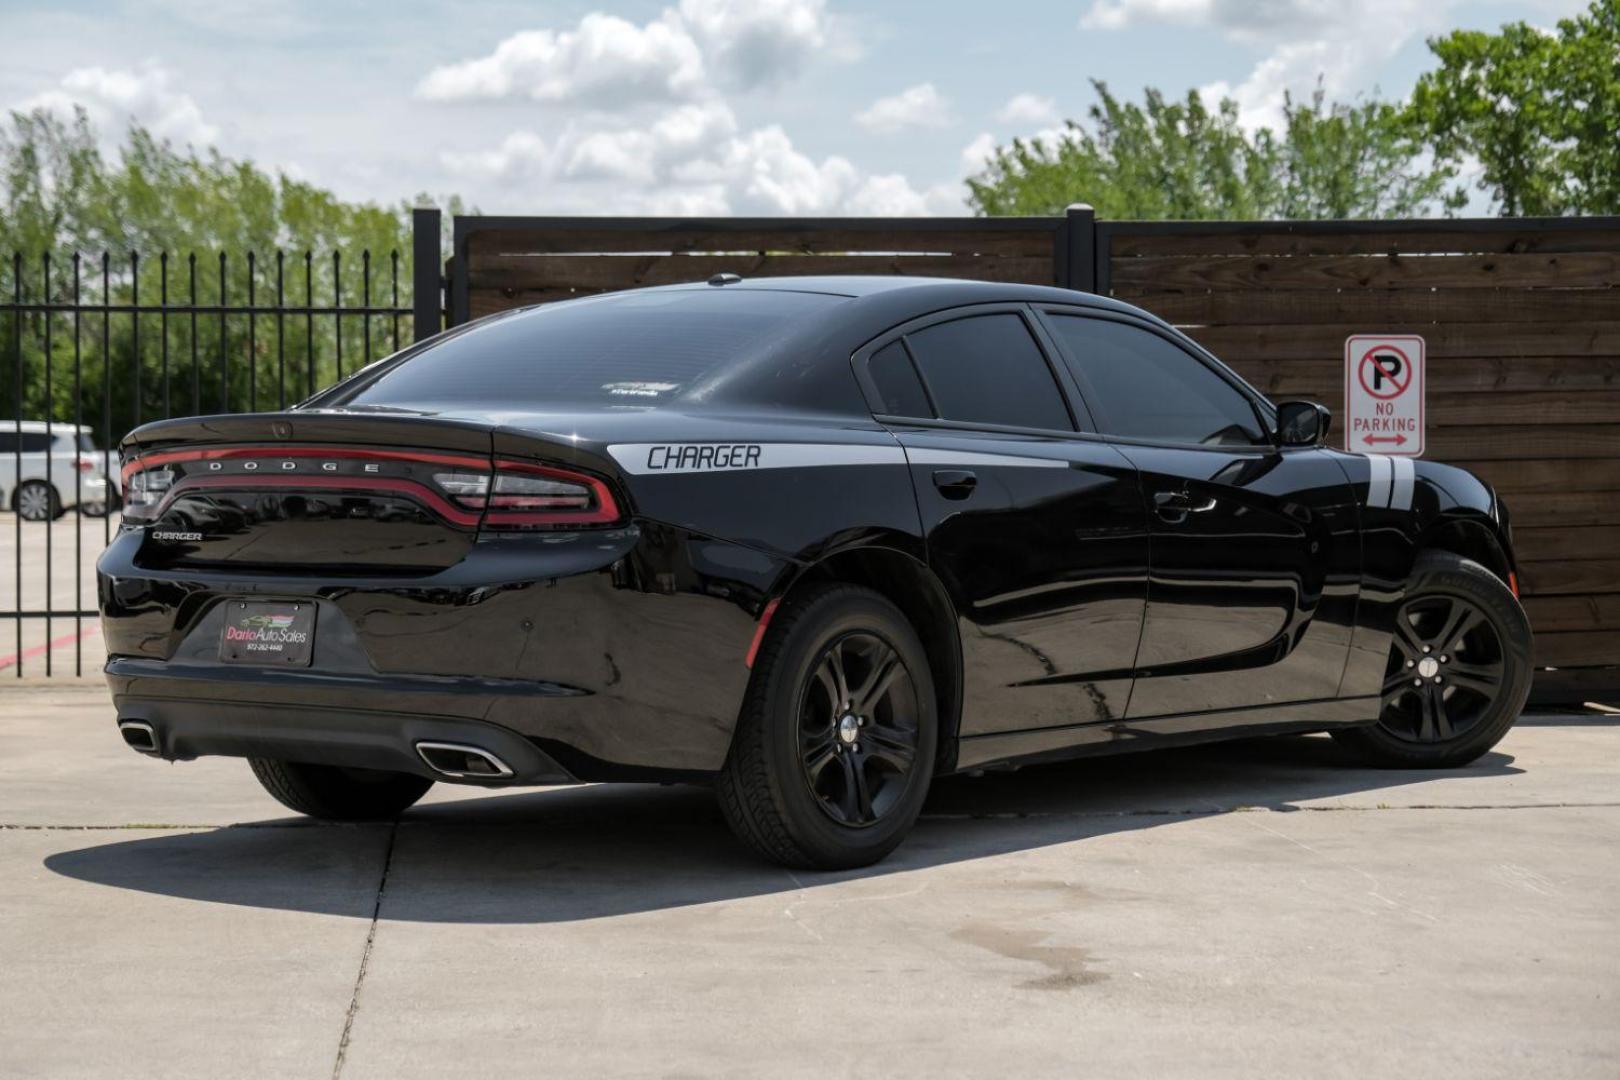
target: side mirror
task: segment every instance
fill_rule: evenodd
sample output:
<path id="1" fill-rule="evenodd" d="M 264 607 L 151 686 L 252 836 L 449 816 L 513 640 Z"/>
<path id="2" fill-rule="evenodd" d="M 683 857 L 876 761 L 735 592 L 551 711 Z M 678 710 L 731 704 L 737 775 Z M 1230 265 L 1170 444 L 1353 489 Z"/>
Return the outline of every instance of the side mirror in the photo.
<path id="1" fill-rule="evenodd" d="M 1286 401 L 1277 406 L 1277 428 L 1280 445 L 1297 447 L 1319 445 L 1326 441 L 1331 425 L 1332 412 L 1322 405 L 1308 401 Z"/>

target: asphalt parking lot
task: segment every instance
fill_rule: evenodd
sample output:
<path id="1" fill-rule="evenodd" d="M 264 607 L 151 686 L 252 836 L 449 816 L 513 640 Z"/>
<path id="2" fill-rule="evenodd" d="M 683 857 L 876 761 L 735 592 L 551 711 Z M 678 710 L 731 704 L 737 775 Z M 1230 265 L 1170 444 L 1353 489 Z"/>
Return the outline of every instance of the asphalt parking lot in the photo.
<path id="1" fill-rule="evenodd" d="M 887 863 L 859 874 L 802 875 L 750 861 L 733 844 L 704 790 L 606 785 L 492 794 L 442 786 L 397 825 L 317 826 L 287 816 L 234 760 L 154 763 L 122 747 L 99 688 L 23 685 L 0 693 L 0 1076 L 384 1077 L 512 1074 L 667 1076 L 930 1076 L 967 1075 L 1613 1077 L 1620 1073 L 1620 716 L 1531 716 L 1476 767 L 1448 774 L 1349 768 L 1327 738 L 1302 737 L 1101 760 L 939 784 L 915 836 Z"/>

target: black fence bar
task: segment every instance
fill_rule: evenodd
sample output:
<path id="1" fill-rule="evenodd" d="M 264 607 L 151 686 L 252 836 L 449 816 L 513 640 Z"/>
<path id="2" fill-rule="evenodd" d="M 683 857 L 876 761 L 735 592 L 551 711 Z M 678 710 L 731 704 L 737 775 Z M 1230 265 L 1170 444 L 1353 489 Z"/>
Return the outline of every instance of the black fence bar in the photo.
<path id="1" fill-rule="evenodd" d="M 22 350 L 22 312 L 14 307 L 12 316 L 13 336 L 13 361 L 15 373 L 15 392 L 14 401 L 16 410 L 13 486 L 19 488 L 22 478 L 22 429 L 24 406 L 25 372 Z M 16 665 L 16 676 L 21 679 L 23 672 L 23 643 L 22 586 L 23 580 L 21 515 L 13 512 L 15 565 L 14 582 Z M 21 253 L 14 253 L 12 261 L 15 305 L 20 306 L 23 299 L 23 261 Z M 9 497 L 16 502 L 15 492 Z"/>
<path id="2" fill-rule="evenodd" d="M 88 561 L 114 538 L 117 495 L 121 494 L 116 448 L 128 431 L 150 420 L 207 412 L 230 413 L 291 405 L 404 344 L 404 328 L 423 329 L 422 308 L 431 307 L 437 333 L 441 307 L 438 214 L 417 213 L 414 252 L 428 252 L 426 272 L 392 250 L 386 260 L 363 249 L 358 267 L 334 250 L 328 263 L 311 250 L 291 254 L 304 263 L 302 290 L 284 252 L 215 253 L 217 273 L 199 273 L 199 253 L 152 252 L 8 253 L 0 259 L 0 366 L 0 397 L 9 396 L 0 414 L 0 436 L 11 443 L 1 461 L 13 466 L 8 489 L 0 492 L 0 511 L 12 513 L 11 550 L 10 597 L 0 597 L 0 618 L 12 622 L 11 648 L 0 646 L 0 674 L 67 674 L 65 626 L 72 623 L 73 674 L 86 674 L 86 635 L 95 633 L 94 582 Z M 16 488 L 28 480 L 43 481 L 53 495 L 40 521 L 16 511 Z M 274 321 L 275 390 L 269 391 L 270 341 L 264 321 Z M 416 294 L 423 280 L 432 282 L 424 298 Z"/>
<path id="3" fill-rule="evenodd" d="M 415 209 L 413 213 L 413 316 L 414 340 L 423 340 L 440 332 L 444 325 L 443 299 L 444 288 L 439 261 L 440 241 L 442 226 L 441 212 L 436 209 Z"/>

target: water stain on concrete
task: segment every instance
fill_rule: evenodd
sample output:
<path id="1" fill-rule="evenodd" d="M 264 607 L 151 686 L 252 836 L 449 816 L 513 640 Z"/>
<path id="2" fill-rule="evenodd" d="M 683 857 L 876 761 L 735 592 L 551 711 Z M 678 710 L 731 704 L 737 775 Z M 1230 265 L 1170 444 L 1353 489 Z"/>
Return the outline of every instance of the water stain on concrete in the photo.
<path id="1" fill-rule="evenodd" d="M 950 933 L 953 939 L 1010 959 L 1038 964 L 1048 969 L 1048 975 L 1020 983 L 1020 988 L 1039 990 L 1067 990 L 1107 980 L 1109 976 L 1092 968 L 1093 959 L 1088 951 L 1076 946 L 1048 944 L 1044 940 L 1050 936 L 1047 932 L 976 923 L 958 928 Z"/>

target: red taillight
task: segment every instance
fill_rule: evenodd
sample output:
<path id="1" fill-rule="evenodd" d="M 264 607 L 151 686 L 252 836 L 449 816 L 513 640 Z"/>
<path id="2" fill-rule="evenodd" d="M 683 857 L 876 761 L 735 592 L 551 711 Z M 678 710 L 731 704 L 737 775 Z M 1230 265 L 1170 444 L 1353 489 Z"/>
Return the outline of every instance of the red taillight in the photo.
<path id="1" fill-rule="evenodd" d="M 124 467 L 124 492 L 122 513 L 125 521 L 142 522 L 152 519 L 177 478 L 176 473 L 165 465 L 158 468 L 144 468 L 137 458 Z"/>
<path id="2" fill-rule="evenodd" d="M 619 520 L 620 512 L 615 499 L 605 483 L 593 477 L 561 468 L 508 460 L 498 460 L 493 485 L 488 497 L 483 526 L 498 529 L 538 528 L 559 525 L 606 524 Z"/>
<path id="3" fill-rule="evenodd" d="M 281 448 L 239 447 L 157 453 L 131 459 L 124 466 L 126 520 L 142 522 L 152 519 L 167 500 L 192 487 L 301 488 L 319 491 L 382 491 L 414 499 L 458 526 L 513 530 L 613 523 L 621 516 L 617 503 L 604 481 L 568 469 L 520 461 L 497 460 L 492 474 L 488 457 L 396 450 L 298 446 Z"/>
<path id="4" fill-rule="evenodd" d="M 494 474 L 462 470 L 433 473 L 434 482 L 461 507 L 484 510 L 483 526 L 498 529 L 542 528 L 556 525 L 607 524 L 619 519 L 618 505 L 604 483 L 592 477 L 560 468 L 502 459 Z"/>
<path id="5" fill-rule="evenodd" d="M 78 472 L 87 474 L 93 471 L 95 467 L 94 459 L 81 455 L 75 460 L 75 467 Z"/>

